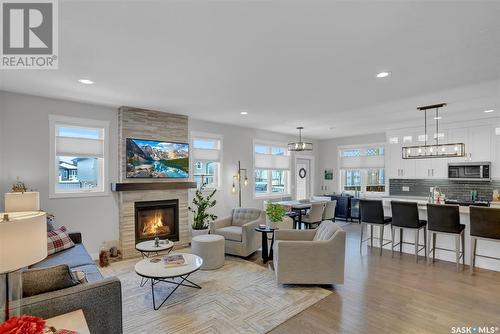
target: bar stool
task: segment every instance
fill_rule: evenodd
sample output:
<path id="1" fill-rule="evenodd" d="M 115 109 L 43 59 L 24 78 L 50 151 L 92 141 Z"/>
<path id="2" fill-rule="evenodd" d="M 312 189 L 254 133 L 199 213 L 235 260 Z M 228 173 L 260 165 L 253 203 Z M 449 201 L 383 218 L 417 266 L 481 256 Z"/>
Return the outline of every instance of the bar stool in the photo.
<path id="1" fill-rule="evenodd" d="M 418 264 L 418 253 L 424 249 L 425 258 L 427 259 L 427 235 L 426 229 L 427 221 L 419 219 L 418 208 L 418 204 L 415 202 L 391 201 L 392 217 L 391 229 L 392 245 L 392 257 L 394 254 L 394 247 L 399 246 L 399 252 L 402 253 L 402 248 L 403 244 L 411 244 L 415 245 L 415 251 L 416 261 Z M 405 229 L 415 230 L 415 243 L 404 242 L 403 235 L 404 228 Z M 396 228 L 399 228 L 400 236 L 399 242 L 395 246 L 394 242 L 395 236 L 394 236 Z M 424 245 L 419 244 L 419 232 L 423 227 Z M 423 247 L 418 249 L 421 245 Z"/>
<path id="2" fill-rule="evenodd" d="M 381 200 L 369 200 L 361 199 L 360 202 L 361 224 L 360 253 L 362 250 L 362 246 L 363 242 L 370 240 L 370 246 L 373 247 L 373 225 L 379 226 L 380 232 L 380 238 L 379 236 L 380 244 L 380 257 L 382 254 L 382 247 L 392 242 L 383 243 L 384 227 L 392 221 L 391 217 L 384 217 L 383 205 Z M 370 238 L 363 240 L 363 229 L 366 224 L 366 227 L 370 226 Z"/>
<path id="3" fill-rule="evenodd" d="M 427 204 L 428 222 L 428 238 L 431 243 L 428 255 L 432 250 L 432 261 L 435 261 L 435 249 L 450 251 L 454 251 L 450 249 L 440 248 L 436 247 L 436 234 L 440 234 L 455 235 L 455 247 L 457 271 L 460 269 L 460 258 L 462 258 L 462 265 L 465 265 L 464 251 L 465 245 L 465 239 L 464 235 L 465 225 L 460 223 L 459 206 L 455 205 Z"/>
<path id="4" fill-rule="evenodd" d="M 470 224 L 471 248 L 470 271 L 474 272 L 475 260 L 476 256 L 481 257 L 500 260 L 500 258 L 476 254 L 477 244 L 477 240 L 500 241 L 500 209 L 493 208 L 470 206 Z"/>

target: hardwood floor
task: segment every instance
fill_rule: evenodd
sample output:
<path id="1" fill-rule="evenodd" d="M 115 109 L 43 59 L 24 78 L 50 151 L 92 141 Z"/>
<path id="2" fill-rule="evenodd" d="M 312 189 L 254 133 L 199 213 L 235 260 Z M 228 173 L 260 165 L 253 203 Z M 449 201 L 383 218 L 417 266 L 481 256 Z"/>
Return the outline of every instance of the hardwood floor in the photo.
<path id="1" fill-rule="evenodd" d="M 377 248 L 370 249 L 364 246 L 362 257 L 359 251 L 359 224 L 343 226 L 347 233 L 345 284 L 334 286 L 332 294 L 297 315 L 269 332 L 274 334 L 307 333 L 452 333 L 452 326 L 493 326 L 493 330 L 500 327 L 500 273 L 479 269 L 472 275 L 467 268 L 457 273 L 455 263 L 440 261 L 432 265 L 426 265 L 424 259 L 417 264 L 414 257 L 406 254 L 392 258 L 390 251 L 385 250 L 380 258 Z M 253 261 L 263 263 L 254 254 Z M 500 333 L 498 328 L 495 333 Z"/>

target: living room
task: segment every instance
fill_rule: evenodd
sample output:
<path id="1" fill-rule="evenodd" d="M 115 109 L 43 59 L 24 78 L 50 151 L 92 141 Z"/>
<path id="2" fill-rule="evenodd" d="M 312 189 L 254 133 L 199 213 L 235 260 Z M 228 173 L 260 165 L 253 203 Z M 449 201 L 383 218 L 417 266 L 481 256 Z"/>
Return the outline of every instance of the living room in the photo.
<path id="1" fill-rule="evenodd" d="M 36 7 L 17 1 L 1 0 L 4 28 L 0 83 L 0 237 L 0 333 L 188 333 L 350 333 L 354 332 L 429 333 L 498 332 L 500 277 L 500 64 L 499 1 L 357 2 L 203 1 L 97 2 L 44 0 Z M 15 34 L 22 10 L 43 20 Z M 21 51 L 25 32 L 25 43 L 38 45 L 32 50 Z"/>

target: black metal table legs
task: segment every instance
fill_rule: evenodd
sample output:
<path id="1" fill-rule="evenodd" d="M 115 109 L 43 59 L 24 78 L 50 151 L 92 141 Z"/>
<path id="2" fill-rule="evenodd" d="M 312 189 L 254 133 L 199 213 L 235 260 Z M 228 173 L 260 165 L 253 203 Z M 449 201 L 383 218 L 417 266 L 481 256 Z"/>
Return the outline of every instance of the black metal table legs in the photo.
<path id="1" fill-rule="evenodd" d="M 182 280 L 179 282 L 173 281 L 165 279 L 156 279 L 150 278 L 151 284 L 152 297 L 153 301 L 153 306 L 154 310 L 158 310 L 171 296 L 180 286 L 183 286 L 192 288 L 201 289 L 201 286 L 200 286 L 193 282 L 188 279 L 188 278 L 190 274 L 186 275 L 180 276 L 178 277 Z M 173 284 L 175 285 L 175 287 L 165 298 L 157 307 L 156 302 L 156 300 L 155 295 L 154 286 L 161 282 Z M 143 286 L 142 284 L 141 282 L 141 286 Z M 189 282 L 187 283 L 184 282 Z"/>

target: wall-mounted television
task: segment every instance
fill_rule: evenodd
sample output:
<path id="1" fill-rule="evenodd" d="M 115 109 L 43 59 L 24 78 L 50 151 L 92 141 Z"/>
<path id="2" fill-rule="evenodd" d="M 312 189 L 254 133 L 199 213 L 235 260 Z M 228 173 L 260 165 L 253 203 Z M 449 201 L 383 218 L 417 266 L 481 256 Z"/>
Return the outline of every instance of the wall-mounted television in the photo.
<path id="1" fill-rule="evenodd" d="M 189 178 L 189 144 L 185 143 L 166 142 L 162 141 L 126 138 L 126 178 Z"/>

